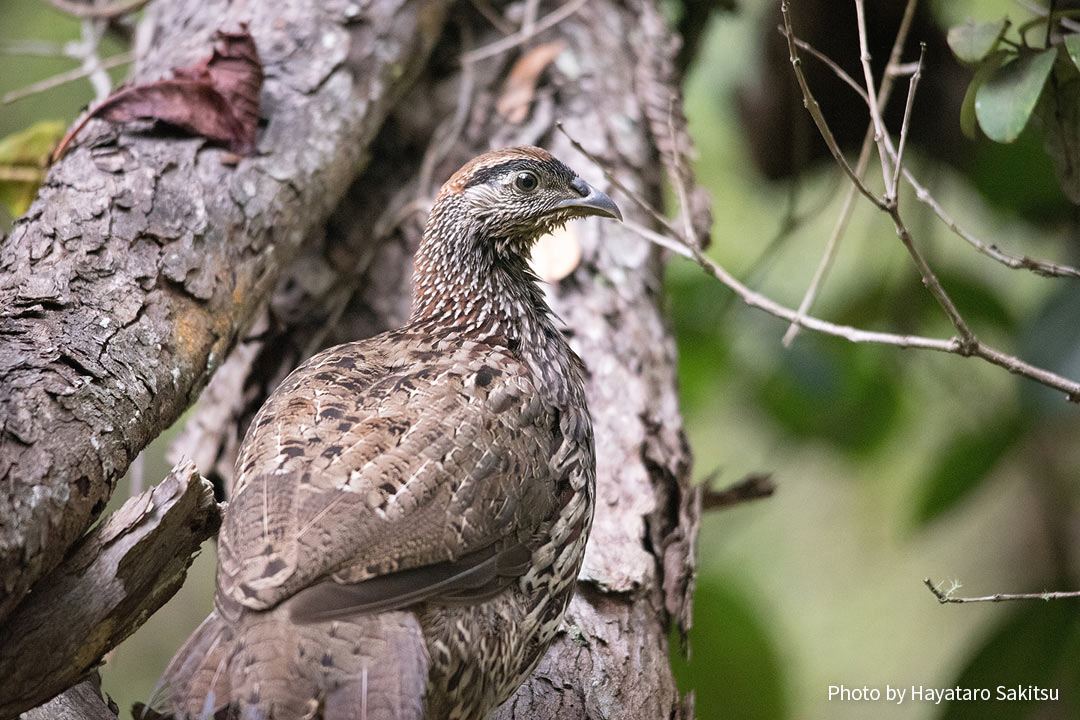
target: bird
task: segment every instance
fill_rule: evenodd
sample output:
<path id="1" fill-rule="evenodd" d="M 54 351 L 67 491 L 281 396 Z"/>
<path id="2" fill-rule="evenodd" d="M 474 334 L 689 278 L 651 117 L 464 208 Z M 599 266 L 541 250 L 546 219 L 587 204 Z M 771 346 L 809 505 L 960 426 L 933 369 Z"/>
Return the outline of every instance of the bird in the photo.
<path id="1" fill-rule="evenodd" d="M 273 391 L 253 419 L 238 454 L 234 489 L 219 536 L 214 609 L 175 655 L 162 676 L 155 717 L 362 720 L 480 720 L 509 697 L 538 665 L 557 631 L 575 587 L 592 521 L 595 495 L 595 450 L 585 391 L 585 367 L 564 336 L 528 263 L 536 239 L 581 216 L 623 219 L 617 204 L 544 149 L 526 146 L 490 151 L 469 161 L 448 179 L 435 198 L 415 257 L 412 313 L 404 327 L 320 352 L 302 364 Z"/>

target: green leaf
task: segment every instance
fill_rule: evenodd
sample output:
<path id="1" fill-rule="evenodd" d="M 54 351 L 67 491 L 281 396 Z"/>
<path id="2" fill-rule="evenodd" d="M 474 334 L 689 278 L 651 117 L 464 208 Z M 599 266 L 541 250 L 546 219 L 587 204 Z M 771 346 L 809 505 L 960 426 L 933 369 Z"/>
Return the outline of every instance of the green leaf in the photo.
<path id="1" fill-rule="evenodd" d="M 1080 75 L 1073 63 L 1063 57 L 1057 61 L 1054 78 L 1048 84 L 1035 108 L 1035 119 L 1043 137 L 1045 151 L 1052 161 L 1058 182 L 1066 196 L 1075 204 L 1080 204 Z"/>
<path id="2" fill-rule="evenodd" d="M 738 579 L 706 573 L 699 576 L 694 598 L 694 617 L 690 635 L 691 654 L 688 661 L 677 651 L 678 641 L 672 642 L 671 664 L 680 692 L 694 692 L 696 718 L 739 718 L 743 720 L 782 720 L 789 715 L 785 693 L 785 665 L 756 599 L 739 589 Z"/>
<path id="3" fill-rule="evenodd" d="M 1017 409 L 1005 417 L 984 425 L 976 432 L 955 437 L 936 460 L 936 464 L 921 488 L 915 504 L 914 522 L 917 527 L 923 526 L 951 510 L 971 494 L 1009 452 L 1024 434 L 1025 426 L 1022 413 Z"/>
<path id="4" fill-rule="evenodd" d="M 853 456 L 869 454 L 888 438 L 895 425 L 901 408 L 902 393 L 896 356 L 882 347 L 861 346 L 847 347 L 806 333 L 789 351 L 782 354 L 779 364 L 768 374 L 757 377 L 753 388 L 757 402 L 784 431 L 800 438 L 813 438 L 830 443 L 838 450 Z"/>
<path id="5" fill-rule="evenodd" d="M 62 121 L 41 121 L 26 129 L 0 139 L 0 166 L 21 166 L 44 167 L 50 153 L 64 133 L 67 124 Z"/>
<path id="6" fill-rule="evenodd" d="M 0 204 L 4 205 L 12 216 L 18 216 L 25 212 L 31 203 L 44 176 L 49 154 L 64 133 L 66 123 L 59 121 L 42 121 L 24 130 L 0 139 Z"/>
<path id="7" fill-rule="evenodd" d="M 961 109 L 960 118 L 961 129 L 965 136 L 975 141 L 977 122 L 975 108 L 976 99 L 978 91 L 990 76 L 1008 59 L 1014 55 L 1006 50 L 999 50 L 988 56 L 977 68 L 965 95 Z"/>
<path id="8" fill-rule="evenodd" d="M 961 62 L 972 64 L 979 63 L 995 49 L 1002 36 L 1009 24 L 1008 19 L 1004 18 L 997 22 L 979 23 L 969 20 L 964 24 L 950 28 L 947 35 L 947 42 L 952 51 Z"/>
<path id="9" fill-rule="evenodd" d="M 1080 33 L 1075 33 L 1064 36 L 1064 45 L 1069 56 L 1078 69 L 1080 69 Z"/>
<path id="10" fill-rule="evenodd" d="M 1004 143 L 1012 142 L 1017 138 L 1028 122 L 1052 68 L 1058 51 L 1055 47 L 1029 55 L 1024 55 L 998 68 L 977 91 L 975 105 L 976 116 L 983 131 L 991 140 Z"/>

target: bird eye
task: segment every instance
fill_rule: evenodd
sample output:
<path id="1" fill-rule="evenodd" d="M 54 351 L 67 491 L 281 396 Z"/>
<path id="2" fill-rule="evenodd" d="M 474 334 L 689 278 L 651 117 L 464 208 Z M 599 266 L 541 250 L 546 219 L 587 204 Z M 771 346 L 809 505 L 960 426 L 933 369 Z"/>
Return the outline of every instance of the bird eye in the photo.
<path id="1" fill-rule="evenodd" d="M 514 180 L 514 186 L 520 191 L 526 193 L 534 192 L 539 187 L 539 179 L 534 172 L 524 171 L 517 174 Z"/>

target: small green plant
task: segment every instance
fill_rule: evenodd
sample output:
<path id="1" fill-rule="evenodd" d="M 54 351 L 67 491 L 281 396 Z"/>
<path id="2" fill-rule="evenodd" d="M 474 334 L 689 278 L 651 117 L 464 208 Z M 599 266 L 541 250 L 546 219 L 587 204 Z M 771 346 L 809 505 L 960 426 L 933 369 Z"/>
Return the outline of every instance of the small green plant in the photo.
<path id="1" fill-rule="evenodd" d="M 1016 27 L 1006 18 L 994 22 L 978 23 L 970 21 L 949 30 L 948 43 L 959 61 L 974 67 L 974 74 L 966 94 L 961 113 L 961 126 L 967 137 L 976 138 L 976 126 L 987 138 L 1000 143 L 1010 143 L 1017 139 L 1033 116 L 1043 136 L 1045 149 L 1052 160 L 1060 185 L 1072 202 L 1080 204 L 1080 34 L 1071 18 L 1080 15 L 1080 10 L 1052 12 Z M 1033 45 L 1027 37 L 1038 34 L 1038 39 Z"/>

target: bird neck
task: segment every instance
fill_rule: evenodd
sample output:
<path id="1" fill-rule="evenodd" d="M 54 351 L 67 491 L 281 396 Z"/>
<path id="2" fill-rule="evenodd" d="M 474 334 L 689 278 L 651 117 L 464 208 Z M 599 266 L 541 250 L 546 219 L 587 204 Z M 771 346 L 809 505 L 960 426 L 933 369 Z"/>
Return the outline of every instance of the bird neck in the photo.
<path id="1" fill-rule="evenodd" d="M 482 341 L 500 341 L 514 350 L 536 348 L 561 340 L 536 278 L 519 252 L 509 250 L 505 241 L 473 234 L 465 238 L 448 239 L 430 224 L 416 256 L 412 324 L 424 324 Z"/>

